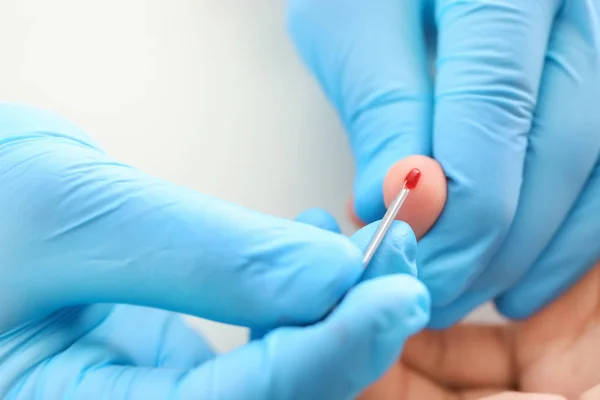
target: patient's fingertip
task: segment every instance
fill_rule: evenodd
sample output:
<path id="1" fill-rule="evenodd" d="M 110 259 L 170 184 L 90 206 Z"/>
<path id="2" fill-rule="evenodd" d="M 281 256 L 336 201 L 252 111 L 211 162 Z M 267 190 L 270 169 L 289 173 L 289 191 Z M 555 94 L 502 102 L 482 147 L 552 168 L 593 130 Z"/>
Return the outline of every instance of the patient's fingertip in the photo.
<path id="1" fill-rule="evenodd" d="M 403 186 L 406 175 L 414 168 L 421 170 L 422 176 L 418 186 L 409 195 L 397 218 L 408 223 L 414 231 L 418 239 L 424 236 L 432 227 L 442 212 L 446 201 L 447 191 L 447 185 L 444 173 L 439 163 L 430 157 L 415 155 L 404 158 L 390 168 L 384 182 L 384 197 L 386 205 L 390 204 Z"/>

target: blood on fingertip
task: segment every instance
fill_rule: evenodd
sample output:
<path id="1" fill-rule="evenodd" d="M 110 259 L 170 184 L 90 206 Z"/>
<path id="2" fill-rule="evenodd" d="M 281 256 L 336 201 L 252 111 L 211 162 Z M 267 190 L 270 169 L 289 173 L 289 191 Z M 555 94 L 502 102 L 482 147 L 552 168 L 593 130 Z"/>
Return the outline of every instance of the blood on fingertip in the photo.
<path id="1" fill-rule="evenodd" d="M 405 182 L 405 188 L 409 190 L 414 190 L 417 186 L 422 175 L 420 170 L 415 168 L 414 168 L 406 175 Z"/>

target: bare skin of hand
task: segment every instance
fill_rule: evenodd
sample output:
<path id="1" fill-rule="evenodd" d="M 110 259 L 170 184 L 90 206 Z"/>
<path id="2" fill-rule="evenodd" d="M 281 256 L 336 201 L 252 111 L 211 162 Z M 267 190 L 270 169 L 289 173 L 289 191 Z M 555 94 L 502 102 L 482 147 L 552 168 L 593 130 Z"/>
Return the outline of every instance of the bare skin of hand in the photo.
<path id="1" fill-rule="evenodd" d="M 551 305 L 527 320 L 498 326 L 462 324 L 445 331 L 426 331 L 409 340 L 401 359 L 384 377 L 361 396 L 359 400 L 562 400 L 600 400 L 600 381 L 600 263 L 574 287 Z M 389 203 L 400 188 L 404 175 L 413 167 L 421 168 L 424 179 L 418 190 L 412 193 L 400 218 L 408 222 L 419 236 L 425 234 L 440 214 L 446 197 L 443 172 L 436 162 L 428 158 L 416 156 L 401 161 L 392 168 L 384 185 L 385 199 Z"/>
<path id="2" fill-rule="evenodd" d="M 562 297 L 541 312 L 525 321 L 501 326 L 481 325 L 459 325 L 445 331 L 428 331 L 411 338 L 407 344 L 402 359 L 388 372 L 386 376 L 361 396 L 360 400 L 472 400 L 484 398 L 488 400 L 505 400 L 600 399 L 600 386 L 595 390 L 588 391 L 600 382 L 600 263 L 581 281 Z M 550 393 L 554 395 L 530 394 L 536 393 Z"/>

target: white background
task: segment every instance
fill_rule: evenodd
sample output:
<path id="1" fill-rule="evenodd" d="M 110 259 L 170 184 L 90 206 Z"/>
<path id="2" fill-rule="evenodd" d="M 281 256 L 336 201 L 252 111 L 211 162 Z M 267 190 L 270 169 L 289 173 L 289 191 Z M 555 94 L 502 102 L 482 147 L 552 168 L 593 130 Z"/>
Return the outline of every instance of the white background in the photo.
<path id="1" fill-rule="evenodd" d="M 341 219 L 343 227 L 348 231 L 344 208 L 352 187 L 353 165 L 343 132 L 334 113 L 311 78 L 303 68 L 286 36 L 284 0 L 0 0 L 0 100 L 31 104 L 57 111 L 80 125 L 116 157 L 146 171 L 186 186 L 272 214 L 290 218 L 308 207 L 323 207 Z M 201 327 L 220 350 L 227 350 L 244 342 L 246 336 L 243 330 L 200 322 Z"/>

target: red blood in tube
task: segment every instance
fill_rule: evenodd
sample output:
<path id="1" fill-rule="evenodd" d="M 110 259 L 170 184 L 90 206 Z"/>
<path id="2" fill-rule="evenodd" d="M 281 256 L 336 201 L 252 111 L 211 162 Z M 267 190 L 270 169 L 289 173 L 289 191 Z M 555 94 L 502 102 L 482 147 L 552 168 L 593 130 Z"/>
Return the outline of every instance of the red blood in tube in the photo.
<path id="1" fill-rule="evenodd" d="M 406 189 L 410 190 L 414 190 L 417 186 L 421 177 L 421 172 L 420 170 L 415 168 L 410 171 L 407 175 L 405 179 L 405 185 Z"/>

